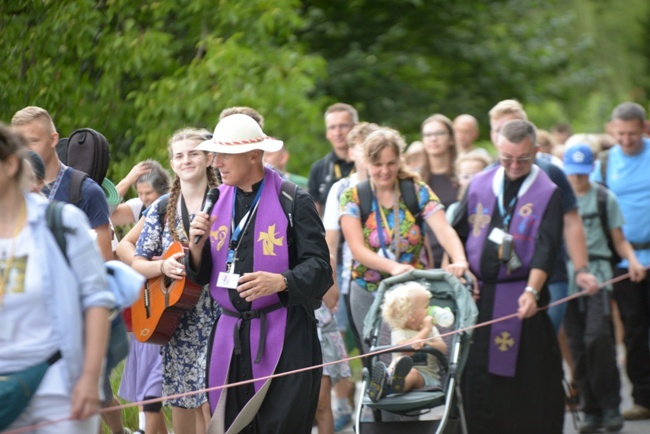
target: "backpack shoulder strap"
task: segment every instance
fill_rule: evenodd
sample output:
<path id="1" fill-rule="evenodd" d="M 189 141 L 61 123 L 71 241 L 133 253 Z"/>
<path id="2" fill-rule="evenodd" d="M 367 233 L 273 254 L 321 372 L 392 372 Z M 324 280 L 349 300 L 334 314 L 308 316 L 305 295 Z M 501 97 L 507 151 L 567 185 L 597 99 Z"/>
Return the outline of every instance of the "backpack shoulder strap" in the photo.
<path id="1" fill-rule="evenodd" d="M 299 186 L 285 179 L 282 180 L 279 198 L 281 206 L 288 220 L 287 237 L 287 245 L 289 249 L 289 255 L 295 258 L 296 254 L 294 222 L 295 208 L 295 199 Z M 310 300 L 311 311 L 318 309 L 321 305 L 321 298 L 314 298 Z M 308 310 L 309 316 L 314 318 L 313 313 Z"/>
<path id="2" fill-rule="evenodd" d="M 298 187 L 296 184 L 285 179 L 281 182 L 280 202 L 283 210 L 288 219 L 289 226 L 292 230 L 294 226 L 293 220 L 295 205 L 295 197 Z"/>
<path id="3" fill-rule="evenodd" d="M 360 215 L 362 226 L 364 225 L 366 221 L 372 210 L 372 200 L 373 196 L 369 180 L 360 181 L 356 186 L 358 194 L 359 202 Z"/>
<path id="4" fill-rule="evenodd" d="M 72 204 L 77 205 L 81 202 L 82 196 L 82 187 L 83 181 L 89 176 L 81 171 L 74 169 L 71 178 L 68 193 L 68 203 Z"/>
<path id="5" fill-rule="evenodd" d="M 601 224 L 603 230 L 609 238 L 609 229 L 607 207 L 608 196 L 608 192 L 607 188 L 602 185 L 597 184 L 597 206 L 598 214 Z"/>
<path id="6" fill-rule="evenodd" d="M 618 254 L 611 232 L 608 219 L 608 210 L 609 190 L 604 185 L 597 184 L 597 202 L 598 216 L 611 253 L 610 261 L 613 265 L 618 263 L 622 259 Z"/>
<path id="7" fill-rule="evenodd" d="M 159 223 L 164 229 L 164 227 L 166 223 L 166 214 L 169 200 L 169 196 L 166 196 L 158 202 L 156 210 L 157 210 Z"/>
<path id="8" fill-rule="evenodd" d="M 422 211 L 420 208 L 418 198 L 415 191 L 415 185 L 413 179 L 400 179 L 399 184 L 400 192 L 405 203 L 409 211 L 415 218 L 418 226 L 421 226 L 423 221 L 422 216 Z"/>
<path id="9" fill-rule="evenodd" d="M 609 150 L 605 151 L 604 151 L 599 154 L 598 158 L 600 162 L 600 172 L 602 180 L 602 184 L 606 186 L 607 184 L 607 172 L 609 157 Z"/>
<path id="10" fill-rule="evenodd" d="M 65 232 L 68 231 L 63 224 L 62 215 L 64 203 L 59 201 L 51 201 L 48 205 L 46 213 L 46 222 L 56 241 L 67 262 L 69 262 L 67 254 L 67 241 L 65 236 Z"/>

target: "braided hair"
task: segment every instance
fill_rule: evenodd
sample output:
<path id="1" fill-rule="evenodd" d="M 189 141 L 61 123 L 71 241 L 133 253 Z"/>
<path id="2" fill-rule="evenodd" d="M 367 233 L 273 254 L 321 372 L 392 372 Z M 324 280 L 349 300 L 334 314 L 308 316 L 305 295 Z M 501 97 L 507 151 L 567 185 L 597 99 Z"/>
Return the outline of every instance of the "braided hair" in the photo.
<path id="1" fill-rule="evenodd" d="M 167 224 L 173 241 L 180 241 L 177 231 L 175 229 L 175 220 L 177 204 L 181 194 L 181 186 L 179 176 L 175 175 L 172 182 L 169 199 L 166 210 L 167 220 Z M 195 142 L 197 146 L 202 142 L 211 138 L 211 133 L 204 129 L 185 128 L 175 132 L 168 142 L 168 151 L 171 159 L 173 155 L 173 145 L 178 142 L 183 141 L 188 141 Z M 217 187 L 219 182 L 211 166 L 209 164 L 206 168 L 206 175 L 209 187 Z M 209 152 L 204 152 L 207 156 Z"/>

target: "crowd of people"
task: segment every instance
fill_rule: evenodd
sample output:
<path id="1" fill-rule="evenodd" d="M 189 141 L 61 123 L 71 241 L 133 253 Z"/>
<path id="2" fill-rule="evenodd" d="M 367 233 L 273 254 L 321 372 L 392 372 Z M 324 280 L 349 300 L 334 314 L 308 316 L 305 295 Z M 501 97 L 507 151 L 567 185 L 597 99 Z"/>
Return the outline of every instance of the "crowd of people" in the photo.
<path id="1" fill-rule="evenodd" d="M 159 161 L 140 161 L 115 188 L 120 199 L 133 188 L 137 196 L 120 204 L 109 201 L 104 188 L 86 176 L 79 204 L 63 206 L 69 255 L 60 255 L 46 223 L 49 201 L 68 202 L 74 170 L 61 162 L 55 150 L 60 138 L 49 112 L 33 105 L 16 112 L 9 126 L 0 124 L 0 375 L 11 377 L 41 364 L 46 370 L 25 408 L 3 425 L 12 429 L 46 422 L 37 433 L 87 433 L 99 430 L 98 409 L 118 404 L 116 396 L 141 404 L 138 427 L 126 428 L 120 411 L 102 413 L 111 433 L 168 433 L 161 397 L 170 408 L 173 433 L 309 433 L 315 423 L 320 434 L 340 432 L 353 421 L 355 382 L 346 359 L 350 350 L 369 351 L 361 329 L 381 281 L 414 269 L 440 268 L 457 277 L 472 275 L 479 323 L 516 313 L 515 317 L 476 329 L 461 382 L 469 433 L 562 433 L 566 398 L 562 378 L 570 377 L 582 418 L 579 432 L 620 431 L 626 420 L 650 419 L 650 284 L 645 272 L 650 260 L 650 179 L 644 171 L 650 164 L 647 114 L 642 106 L 628 101 L 615 107 L 604 134 L 573 134 L 567 124 L 557 124 L 549 133 L 534 126 L 519 101 L 503 100 L 489 111 L 491 151 L 476 145 L 479 135 L 477 117 L 464 113 L 453 120 L 442 114 L 429 115 L 421 124 L 421 140 L 408 146 L 397 130 L 360 120 L 355 108 L 342 102 L 330 106 L 324 114 L 325 134 L 332 150 L 312 165 L 307 178 L 286 172 L 291 146 L 264 133 L 264 117 L 251 107 L 234 107 L 223 110 L 213 131 L 190 127 L 171 132 L 168 144 L 170 175 Z M 196 286 L 191 304 L 175 313 L 178 319 L 163 342 L 151 343 L 141 338 L 151 330 L 133 330 L 119 390 L 112 391 L 102 362 L 109 335 L 109 313 L 116 308 L 101 263 L 117 257 L 150 281 L 184 285 L 184 298 Z M 383 309 L 394 344 L 430 345 L 444 352 L 446 348 L 428 312 L 430 294 L 416 284 L 407 284 L 390 292 Z M 377 402 L 387 395 L 441 384 L 435 358 L 415 367 L 410 353 L 396 353 L 389 367 L 381 362 L 372 368 L 369 398 Z M 633 406 L 621 413 L 621 389 L 614 324 L 618 314 L 624 338 L 626 372 L 632 384 Z M 144 296 L 145 312 L 171 309 L 168 292 L 162 309 Z M 583 290 L 585 296 L 545 309 L 549 303 Z M 115 226 L 126 226 L 129 230 L 117 243 Z M 600 285 L 616 276 L 626 277 L 611 285 Z M 326 368 L 304 369 L 337 360 Z M 296 369 L 299 373 L 269 378 Z M 66 422 L 47 425 L 68 415 Z M 571 372 L 563 372 L 563 357 Z"/>

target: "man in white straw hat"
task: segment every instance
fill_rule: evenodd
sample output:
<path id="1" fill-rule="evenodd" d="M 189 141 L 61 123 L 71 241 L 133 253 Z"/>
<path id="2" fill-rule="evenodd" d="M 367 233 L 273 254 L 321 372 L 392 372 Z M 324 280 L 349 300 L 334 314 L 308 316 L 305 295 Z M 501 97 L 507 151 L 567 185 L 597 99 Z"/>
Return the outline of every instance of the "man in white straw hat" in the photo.
<path id="1" fill-rule="evenodd" d="M 323 227 L 311 197 L 301 189 L 296 190 L 290 212 L 286 213 L 280 198 L 283 179 L 274 171 L 263 166 L 263 152 L 280 150 L 284 143 L 266 136 L 254 119 L 242 114 L 233 114 L 222 119 L 215 128 L 213 138 L 201 144 L 197 149 L 216 152 L 215 165 L 223 180 L 218 201 L 211 214 L 197 213 L 190 230 L 190 251 L 186 265 L 189 278 L 202 285 L 209 282 L 211 295 L 221 306 L 222 314 L 216 322 L 213 341 L 209 345 L 208 384 L 210 388 L 321 364 L 322 359 L 312 302 L 322 296 L 332 284 L 332 272 Z M 282 377 L 209 392 L 209 402 L 213 415 L 208 433 L 310 433 L 318 400 L 322 370 L 315 369 Z"/>

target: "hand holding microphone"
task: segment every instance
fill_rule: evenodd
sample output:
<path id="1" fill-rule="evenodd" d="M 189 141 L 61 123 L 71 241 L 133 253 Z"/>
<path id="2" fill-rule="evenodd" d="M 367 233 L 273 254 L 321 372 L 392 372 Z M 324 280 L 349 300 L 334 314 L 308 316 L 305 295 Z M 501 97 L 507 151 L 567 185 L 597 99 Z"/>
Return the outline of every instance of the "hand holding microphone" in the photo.
<path id="1" fill-rule="evenodd" d="M 209 215 L 210 215 L 215 205 L 219 198 L 220 192 L 218 188 L 214 187 L 215 188 L 211 188 L 207 194 L 204 206 L 201 211 Z M 194 244 L 198 244 L 203 236 L 201 235 L 197 235 L 194 240 Z"/>

